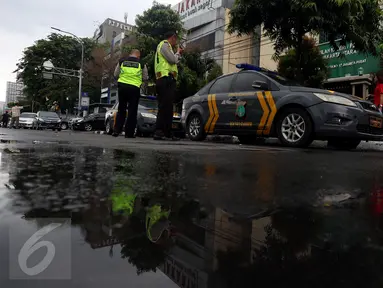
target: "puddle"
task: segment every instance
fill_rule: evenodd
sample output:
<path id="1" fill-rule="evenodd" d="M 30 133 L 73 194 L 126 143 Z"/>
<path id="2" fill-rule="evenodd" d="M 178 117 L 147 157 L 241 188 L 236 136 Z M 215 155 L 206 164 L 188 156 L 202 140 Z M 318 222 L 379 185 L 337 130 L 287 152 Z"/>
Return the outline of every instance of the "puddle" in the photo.
<path id="1" fill-rule="evenodd" d="M 383 204 L 383 189 L 378 185 L 359 199 L 353 206 L 345 205 L 335 207 L 334 203 L 348 203 L 352 194 L 371 186 L 371 177 L 352 182 L 353 176 L 347 173 L 344 179 L 321 168 L 320 161 L 316 163 L 320 172 L 311 170 L 297 174 L 293 166 L 276 165 L 275 156 L 268 154 L 242 157 L 235 154 L 219 158 L 213 153 L 200 158 L 194 155 L 152 152 L 137 153 L 128 151 L 60 146 L 51 146 L 46 149 L 20 149 L 20 153 L 0 154 L 0 205 L 7 216 L 0 223 L 0 255 L 8 255 L 8 227 L 12 226 L 17 237 L 24 239 L 26 231 L 43 227 L 47 219 L 68 219 L 72 222 L 68 228 L 71 232 L 72 280 L 57 283 L 56 287 L 86 287 L 93 283 L 134 284 L 130 287 L 251 287 L 255 285 L 275 287 L 323 287 L 327 286 L 352 287 L 381 287 L 383 280 L 381 269 L 383 262 Z M 315 184 L 325 196 L 319 206 L 312 205 L 319 199 L 316 191 L 309 186 Z M 8 273 L 0 274 L 0 282 L 5 287 L 12 287 Z M 56 247 L 65 247 L 65 237 L 53 237 Z M 329 190 L 328 185 L 340 182 L 343 190 Z M 359 183 L 364 183 L 362 187 L 356 187 Z"/>

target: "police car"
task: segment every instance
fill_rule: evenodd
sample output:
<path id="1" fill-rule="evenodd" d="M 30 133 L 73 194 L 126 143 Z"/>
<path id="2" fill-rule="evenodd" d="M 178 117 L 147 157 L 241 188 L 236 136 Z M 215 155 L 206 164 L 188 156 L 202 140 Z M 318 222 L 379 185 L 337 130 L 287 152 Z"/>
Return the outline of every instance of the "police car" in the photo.
<path id="1" fill-rule="evenodd" d="M 157 118 L 158 108 L 156 97 L 144 95 L 141 95 L 139 101 L 137 117 L 137 123 L 136 136 L 149 136 L 155 132 L 155 126 Z M 119 103 L 117 101 L 112 108 L 106 113 L 105 118 L 105 129 L 107 134 L 112 134 L 118 110 Z M 180 118 L 181 118 L 179 113 L 174 113 L 173 116 L 172 130 L 178 136 L 183 137 L 184 133 Z"/>
<path id="2" fill-rule="evenodd" d="M 259 67 L 247 64 L 238 64 L 239 72 L 219 77 L 205 86 L 193 96 L 187 98 L 183 100 L 181 120 L 190 139 L 196 141 L 202 141 L 209 134 L 236 135 L 242 143 L 253 143 L 256 137 L 278 137 L 283 145 L 294 147 L 304 147 L 310 145 L 313 140 L 327 140 L 329 145 L 342 149 L 352 149 L 357 147 L 362 140 L 383 140 L 383 134 L 382 123 L 383 117 L 374 104 L 356 97 L 327 90 L 304 87 L 273 72 Z"/>

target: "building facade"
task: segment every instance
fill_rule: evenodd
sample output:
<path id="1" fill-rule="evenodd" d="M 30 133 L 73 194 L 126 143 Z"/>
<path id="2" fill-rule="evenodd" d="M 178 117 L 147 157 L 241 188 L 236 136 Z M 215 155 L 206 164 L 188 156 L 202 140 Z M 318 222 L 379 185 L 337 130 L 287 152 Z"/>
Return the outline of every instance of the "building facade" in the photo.
<path id="1" fill-rule="evenodd" d="M 123 22 L 109 18 L 107 18 L 96 30 L 94 33 L 93 39 L 98 43 L 102 44 L 107 43 L 111 43 L 114 38 L 122 33 L 129 33 L 134 31 L 135 27 L 125 22 Z"/>
<path id="2" fill-rule="evenodd" d="M 6 101 L 7 105 L 8 103 L 18 101 L 25 97 L 24 96 L 23 92 L 24 86 L 22 82 L 7 82 L 6 89 Z"/>
<path id="3" fill-rule="evenodd" d="M 225 30 L 225 35 L 223 49 L 223 55 L 222 70 L 223 74 L 233 73 L 238 71 L 235 64 L 247 63 L 259 66 L 260 64 L 260 28 L 253 34 L 242 36 L 238 36 L 236 33 L 230 34 Z M 230 20 L 230 9 L 227 8 L 225 12 L 225 26 L 228 27 Z"/>
<path id="4" fill-rule="evenodd" d="M 189 49 L 195 48 L 201 51 L 203 56 L 215 59 L 217 63 L 222 67 L 225 73 L 229 73 L 234 66 L 231 64 L 234 57 L 239 61 L 241 57 L 252 64 L 258 64 L 259 60 L 259 50 L 259 40 L 255 37 L 249 36 L 244 38 L 228 34 L 226 30 L 229 23 L 229 9 L 234 5 L 234 0 L 184 0 L 173 6 L 173 9 L 179 14 L 187 32 L 185 42 L 185 46 Z"/>

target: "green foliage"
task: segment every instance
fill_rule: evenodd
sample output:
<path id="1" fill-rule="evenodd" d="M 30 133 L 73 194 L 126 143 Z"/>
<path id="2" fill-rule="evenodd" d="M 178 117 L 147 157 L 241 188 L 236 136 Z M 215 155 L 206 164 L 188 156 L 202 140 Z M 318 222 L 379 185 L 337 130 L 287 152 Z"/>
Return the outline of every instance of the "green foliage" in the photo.
<path id="1" fill-rule="evenodd" d="M 381 42 L 383 35 L 380 26 L 382 15 L 378 0 L 271 0 L 267 1 L 261 0 L 237 0 L 236 3 L 230 13 L 231 19 L 228 29 L 231 33 L 235 32 L 248 34 L 255 31 L 258 26 L 263 25 L 263 30 L 266 36 L 270 38 L 274 43 L 275 52 L 278 57 L 285 49 L 295 48 L 297 53 L 297 62 L 301 62 L 301 56 L 300 47 L 303 36 L 307 33 L 316 33 L 323 32 L 327 33 L 329 41 L 335 49 L 339 49 L 337 45 L 343 45 L 348 41 L 354 43 L 356 50 L 377 55 L 377 47 Z M 342 39 L 338 44 L 334 41 L 340 38 Z"/>
<path id="2" fill-rule="evenodd" d="M 155 81 L 154 68 L 154 58 L 156 49 L 159 42 L 165 39 L 165 34 L 170 31 L 177 31 L 179 39 L 182 39 L 185 32 L 179 15 L 169 6 L 154 2 L 153 6 L 141 15 L 137 16 L 136 22 L 137 30 L 136 35 L 137 43 L 137 47 L 126 47 L 124 51 L 128 51 L 133 48 L 138 48 L 141 52 L 142 62 L 147 64 L 151 81 Z M 214 68 L 212 75 L 216 75 L 220 74 L 214 60 L 210 58 L 203 58 L 200 52 L 196 51 L 185 50 L 182 58 L 179 64 L 179 75 L 177 83 L 177 101 L 180 101 L 186 97 L 190 96 L 199 90 L 206 82 L 205 75 Z M 177 49 L 177 47 L 172 48 Z"/>
<path id="3" fill-rule="evenodd" d="M 305 37 L 302 42 L 301 48 L 302 58 L 302 66 L 299 66 L 296 60 L 297 56 L 296 55 L 297 52 L 296 49 L 290 49 L 285 55 L 280 57 L 278 65 L 278 73 L 287 78 L 292 79 L 298 79 L 298 74 L 302 73 L 301 84 L 305 86 L 318 88 L 322 87 L 323 81 L 327 79 L 328 75 L 327 61 L 323 57 L 314 39 Z"/>
<path id="4" fill-rule="evenodd" d="M 43 69 L 42 65 L 46 60 L 50 60 L 55 67 L 75 70 L 79 69 L 81 61 L 81 45 L 72 37 L 52 33 L 45 39 L 41 39 L 35 42 L 35 44 L 25 49 L 22 57 L 17 65 L 18 79 L 22 79 L 26 87 L 24 91 L 25 95 L 31 106 L 34 106 L 34 110 L 43 109 L 48 109 L 53 101 L 58 101 L 63 109 L 71 109 L 77 104 L 78 98 L 78 78 L 54 75 L 53 79 L 43 79 Z M 83 81 L 83 91 L 87 91 L 92 100 L 100 98 L 100 89 L 90 84 L 86 77 L 86 72 Z M 88 61 L 95 44 L 92 40 L 83 37 L 85 61 Z M 65 100 L 68 96 L 69 100 Z"/>

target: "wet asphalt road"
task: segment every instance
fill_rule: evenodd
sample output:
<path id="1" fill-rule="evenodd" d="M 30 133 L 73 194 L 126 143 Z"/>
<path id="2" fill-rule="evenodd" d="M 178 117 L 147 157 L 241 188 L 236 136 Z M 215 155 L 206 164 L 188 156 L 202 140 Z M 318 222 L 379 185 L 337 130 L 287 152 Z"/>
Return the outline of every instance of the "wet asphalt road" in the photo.
<path id="1" fill-rule="evenodd" d="M 250 146 L 216 143 L 154 142 L 150 139 L 135 139 L 129 142 L 125 139 L 86 133 L 36 131 L 0 129 L 0 197 L 0 287 L 207 287 L 253 287 L 257 285 L 271 287 L 382 287 L 383 241 L 383 157 L 378 143 L 366 143 L 357 151 L 347 152 L 324 149 L 320 143 L 309 149 L 289 149 L 278 146 Z M 55 251 L 53 259 L 44 271 L 33 276 L 26 275 L 38 272 L 30 269 L 39 264 L 46 254 L 53 255 L 49 243 L 33 253 L 22 248 L 33 233 L 51 223 L 58 223 L 59 227 L 35 242 L 52 241 Z M 155 218 L 151 212 L 156 207 L 167 212 L 151 229 L 148 220 Z M 128 199 L 126 195 L 134 196 L 133 206 L 128 205 Z M 149 241 L 156 236 L 158 241 Z"/>

